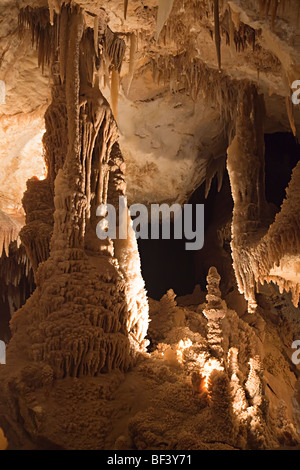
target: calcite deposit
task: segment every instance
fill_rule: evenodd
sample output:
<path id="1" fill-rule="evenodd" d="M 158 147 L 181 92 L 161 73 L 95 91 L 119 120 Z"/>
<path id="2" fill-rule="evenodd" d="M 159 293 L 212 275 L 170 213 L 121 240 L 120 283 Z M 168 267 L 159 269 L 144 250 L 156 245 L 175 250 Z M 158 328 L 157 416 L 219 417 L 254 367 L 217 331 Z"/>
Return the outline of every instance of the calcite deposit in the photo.
<path id="1" fill-rule="evenodd" d="M 300 394 L 299 369 L 292 344 L 300 338 L 300 148 L 298 142 L 300 123 L 297 83 L 300 78 L 300 3 L 296 0 L 114 0 L 103 2 L 92 0 L 0 0 L 0 161 L 0 339 L 4 352 L 0 369 L 0 450 L 82 449 L 113 450 L 263 450 L 300 448 Z M 119 199 L 148 208 L 153 204 L 204 204 L 204 247 L 192 253 L 175 242 L 179 240 L 137 240 L 129 210 L 119 212 Z M 100 239 L 97 228 L 108 204 L 115 206 L 116 237 Z"/>

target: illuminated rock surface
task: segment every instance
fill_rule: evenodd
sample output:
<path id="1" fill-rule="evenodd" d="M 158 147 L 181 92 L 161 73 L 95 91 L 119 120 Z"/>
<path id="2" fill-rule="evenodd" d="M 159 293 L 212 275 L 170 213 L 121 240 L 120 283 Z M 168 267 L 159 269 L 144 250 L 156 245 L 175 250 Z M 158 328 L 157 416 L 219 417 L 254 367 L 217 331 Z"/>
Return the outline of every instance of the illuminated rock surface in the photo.
<path id="1" fill-rule="evenodd" d="M 31 0 L 1 1 L 0 6 L 0 78 L 5 84 L 5 103 L 0 105 L 1 168 L 0 175 L 0 340 L 7 342 L 7 365 L 0 365 L 0 449 L 30 449 L 253 449 L 300 448 L 299 366 L 292 362 L 292 342 L 300 338 L 300 228 L 299 223 L 300 197 L 299 148 L 294 138 L 300 132 L 300 106 L 291 104 L 292 83 L 300 78 L 300 18 L 298 1 L 212 0 L 169 1 L 159 5 L 155 0 L 101 3 L 94 1 Z M 127 238 L 98 240 L 96 208 L 104 202 L 116 206 L 120 196 L 127 196 L 129 204 L 205 202 L 206 227 L 204 248 L 192 258 L 199 276 L 179 297 L 174 286 L 156 266 L 145 286 L 143 276 L 143 252 L 134 235 L 129 215 Z M 266 163 L 266 135 L 280 133 L 291 138 L 296 150 L 284 153 L 270 173 Z M 282 176 L 286 169 L 290 182 L 279 204 L 267 194 L 276 170 Z M 167 286 L 163 296 L 150 296 L 155 279 Z M 186 277 L 175 247 L 172 257 L 173 270 Z M 122 223 L 117 212 L 117 227 Z"/>

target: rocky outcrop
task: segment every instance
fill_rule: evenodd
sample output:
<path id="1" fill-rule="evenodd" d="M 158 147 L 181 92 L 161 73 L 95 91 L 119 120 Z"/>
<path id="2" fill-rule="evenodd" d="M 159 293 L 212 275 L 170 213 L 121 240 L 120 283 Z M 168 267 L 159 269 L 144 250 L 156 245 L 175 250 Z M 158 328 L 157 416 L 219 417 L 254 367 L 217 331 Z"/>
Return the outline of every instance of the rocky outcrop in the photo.
<path id="1" fill-rule="evenodd" d="M 122 6 L 114 0 L 104 5 L 91 0 L 3 1 L 0 7 L 0 80 L 5 81 L 6 101 L 0 108 L 1 162 L 4 162 L 0 197 L 0 269 L 1 293 L 6 316 L 12 315 L 11 330 L 0 336 L 7 344 L 7 365 L 0 369 L 0 447 L 18 448 L 105 449 L 272 449 L 300 444 L 293 418 L 297 415 L 295 392 L 297 369 L 290 361 L 287 340 L 291 344 L 299 322 L 290 302 L 285 310 L 276 296 L 270 300 L 275 312 L 268 306 L 266 293 L 258 295 L 258 283 L 273 282 L 292 293 L 294 305 L 299 305 L 299 163 L 294 170 L 285 201 L 276 217 L 265 196 L 264 132 L 290 131 L 297 136 L 300 119 L 299 110 L 291 102 L 291 86 L 300 76 L 299 24 L 295 14 L 299 2 L 251 0 L 172 0 L 164 2 L 125 0 Z M 180 306 L 172 288 L 158 301 L 150 301 L 151 326 L 148 331 L 148 303 L 137 244 L 128 210 L 116 212 L 116 237 L 99 239 L 96 234 L 99 220 L 103 221 L 107 204 L 119 207 L 119 201 L 184 203 L 201 184 L 204 199 L 222 189 L 226 160 L 234 206 L 232 219 L 227 214 L 205 235 L 213 239 L 208 252 L 217 259 L 227 249 L 223 262 L 227 293 L 235 295 L 236 283 L 227 269 L 230 258 L 230 241 L 235 275 L 240 292 L 245 295 L 251 315 L 229 309 L 221 296 L 219 271 L 213 266 L 208 271 L 206 304 L 199 304 L 202 292 Z M 205 274 L 212 261 L 206 259 Z"/>
<path id="2" fill-rule="evenodd" d="M 50 170 L 46 181 L 29 183 L 28 190 L 24 198 L 24 206 L 28 211 L 26 224 L 21 235 L 35 271 L 37 289 L 22 309 L 14 315 L 11 325 L 13 335 L 8 352 L 8 360 L 14 360 L 21 352 L 27 360 L 48 363 L 52 367 L 57 378 L 68 376 L 94 375 L 117 368 L 123 370 L 128 368 L 136 351 L 143 350 L 148 321 L 147 316 L 148 307 L 141 275 L 136 242 L 130 238 L 122 248 L 117 241 L 96 239 L 96 209 L 98 205 L 125 193 L 125 187 L 119 184 L 124 179 L 121 155 L 117 145 L 117 128 L 108 104 L 98 88 L 93 87 L 92 68 L 96 55 L 86 56 L 94 49 L 93 36 L 84 28 L 82 11 L 77 7 L 64 7 L 60 17 L 56 17 L 54 27 L 60 22 L 60 35 L 68 38 L 64 59 L 60 61 L 60 76 L 54 76 L 54 102 L 47 113 L 45 142 L 46 148 L 46 160 Z M 57 39 L 49 33 L 50 24 L 44 23 L 45 12 L 43 10 L 33 18 L 32 28 L 40 49 L 41 63 L 51 61 L 53 74 L 56 70 L 54 62 L 58 60 L 54 46 Z M 32 208 L 31 202 L 33 193 L 41 195 L 41 204 Z M 57 114 L 58 103 L 61 99 L 65 100 L 66 113 Z M 22 21 L 32 20 L 31 13 L 27 10 Z M 44 188 L 49 193 L 46 198 L 38 188 Z M 44 201 L 49 207 L 49 214 L 41 205 Z M 45 238 L 42 224 L 47 228 Z M 47 36 L 51 43 L 43 42 Z M 60 80 L 60 93 L 56 91 Z M 120 53 L 115 49 L 116 58 Z"/>

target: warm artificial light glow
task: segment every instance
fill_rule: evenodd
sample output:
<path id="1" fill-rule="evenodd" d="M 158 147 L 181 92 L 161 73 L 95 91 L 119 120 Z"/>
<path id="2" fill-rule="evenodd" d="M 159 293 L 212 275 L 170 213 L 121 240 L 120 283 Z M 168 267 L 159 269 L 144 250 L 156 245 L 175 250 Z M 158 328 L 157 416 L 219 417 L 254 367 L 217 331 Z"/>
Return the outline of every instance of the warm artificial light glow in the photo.
<path id="1" fill-rule="evenodd" d="M 224 371 L 224 367 L 223 367 L 218 359 L 210 357 L 208 361 L 206 361 L 202 369 L 201 368 L 201 372 L 204 378 L 203 387 L 206 390 L 208 390 L 210 377 L 213 371 L 216 370 L 220 371 Z"/>
<path id="2" fill-rule="evenodd" d="M 43 146 L 42 139 L 44 132 L 44 128 L 37 125 L 35 120 L 30 126 L 29 124 L 20 131 L 14 133 L 14 139 L 6 140 L 6 134 L 1 135 L 3 138 L 0 156 L 3 163 L 2 171 L 0 177 L 0 209 L 4 212 L 14 217 L 23 215 L 22 201 L 23 195 L 26 189 L 26 181 L 35 176 L 40 180 L 46 179 L 47 173 L 46 167 L 43 155 Z"/>
<path id="3" fill-rule="evenodd" d="M 27 161 L 28 155 L 30 155 L 30 163 L 27 167 L 26 175 L 31 172 L 31 175 L 27 179 L 34 176 L 40 180 L 46 179 L 47 175 L 47 170 L 45 162 L 43 156 L 43 149 L 42 138 L 44 133 L 44 129 L 42 129 L 31 139 L 27 142 L 22 151 L 22 157 L 23 155 Z"/>
<path id="4" fill-rule="evenodd" d="M 183 364 L 183 354 L 186 349 L 192 346 L 193 342 L 189 339 L 183 339 L 185 340 L 180 340 L 177 346 L 176 351 L 177 359 L 180 364 Z"/>

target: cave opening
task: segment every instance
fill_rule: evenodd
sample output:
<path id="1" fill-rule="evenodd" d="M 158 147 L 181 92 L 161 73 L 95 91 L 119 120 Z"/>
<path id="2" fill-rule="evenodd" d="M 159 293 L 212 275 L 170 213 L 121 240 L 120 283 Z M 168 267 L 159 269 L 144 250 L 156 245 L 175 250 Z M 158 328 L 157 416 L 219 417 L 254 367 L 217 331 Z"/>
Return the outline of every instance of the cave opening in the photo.
<path id="1" fill-rule="evenodd" d="M 190 295 L 197 284 L 204 290 L 206 285 L 206 276 L 211 265 L 216 266 L 221 276 L 221 288 L 225 294 L 233 290 L 236 284 L 232 263 L 230 244 L 233 202 L 227 169 L 225 167 L 222 185 L 219 192 L 217 177 L 213 178 L 210 190 L 205 198 L 205 182 L 198 187 L 188 199 L 188 203 L 193 205 L 204 204 L 205 230 L 204 245 L 202 249 L 194 251 L 185 250 L 186 239 L 177 240 L 173 237 L 169 240 L 138 239 L 138 244 L 141 261 L 142 274 L 144 279 L 149 297 L 158 301 L 171 287 L 178 296 Z M 286 195 L 286 189 L 290 181 L 293 170 L 300 158 L 300 146 L 293 134 L 285 132 L 279 132 L 265 135 L 265 188 L 267 201 L 272 205 L 275 213 L 279 211 L 281 205 Z M 172 223 L 171 228 L 171 237 L 175 230 Z M 148 227 L 149 233 L 151 229 L 150 223 Z"/>
<path id="2" fill-rule="evenodd" d="M 192 251 L 187 251 L 185 248 L 186 238 L 179 240 L 174 238 L 174 224 L 171 223 L 171 240 L 155 239 L 138 239 L 138 245 L 141 261 L 142 276 L 143 276 L 149 297 L 158 300 L 166 293 L 166 291 L 172 288 L 176 294 L 180 296 L 189 293 L 191 288 L 195 282 L 195 277 L 193 269 L 193 261 L 194 255 Z M 148 229 L 152 229 L 150 223 Z"/>
<path id="3" fill-rule="evenodd" d="M 300 146 L 297 140 L 292 133 L 277 132 L 272 134 L 265 134 L 265 184 L 266 198 L 268 202 L 274 204 L 276 207 L 276 211 L 279 211 L 281 205 L 286 195 L 286 189 L 291 179 L 292 171 L 300 159 Z"/>
<path id="4" fill-rule="evenodd" d="M 210 255 L 215 249 L 216 253 L 214 260 L 215 264 L 218 268 L 217 250 L 218 244 L 216 230 L 230 221 L 233 203 L 231 196 L 228 174 L 225 170 L 221 189 L 218 193 L 218 184 L 216 176 L 212 182 L 210 192 L 205 199 L 205 183 L 201 184 L 192 194 L 187 202 L 192 205 L 194 213 L 197 204 L 204 204 L 204 246 L 199 250 L 187 250 L 185 245 L 188 240 L 184 237 L 180 240 L 174 239 L 173 223 L 171 227 L 171 240 L 138 239 L 138 244 L 141 261 L 142 273 L 149 297 L 159 300 L 171 287 L 178 296 L 190 295 L 198 283 L 204 291 L 206 283 L 206 277 L 211 261 Z M 195 218 L 193 218 L 193 230 L 195 230 Z M 151 227 L 149 223 L 149 232 Z"/>

